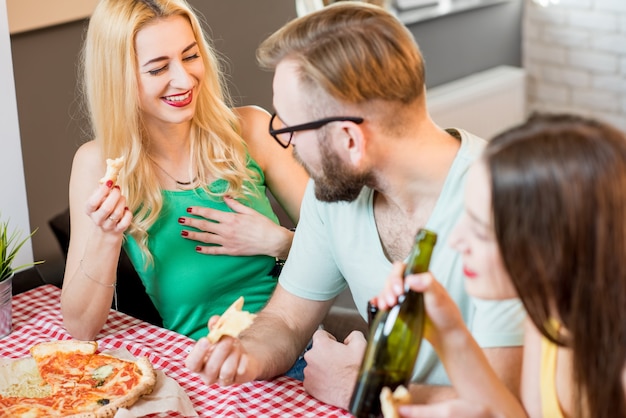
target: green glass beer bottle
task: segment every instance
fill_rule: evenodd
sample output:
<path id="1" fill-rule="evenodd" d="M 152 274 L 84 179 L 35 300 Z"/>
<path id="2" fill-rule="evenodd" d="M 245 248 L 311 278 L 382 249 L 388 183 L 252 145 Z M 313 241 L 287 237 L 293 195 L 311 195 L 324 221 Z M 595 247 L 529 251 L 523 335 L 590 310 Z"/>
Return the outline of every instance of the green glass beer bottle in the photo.
<path id="1" fill-rule="evenodd" d="M 401 385 L 408 387 L 421 343 L 426 315 L 422 293 L 405 288 L 405 293 L 399 297 L 398 304 L 388 310 L 377 312 L 369 332 L 368 343 L 350 403 L 349 410 L 356 418 L 376 418 L 381 416 L 380 393 L 383 387 L 388 387 L 392 390 Z M 436 233 L 421 228 L 416 235 L 414 245 L 406 266 L 404 276 L 428 271 L 431 257 L 437 238 Z"/>

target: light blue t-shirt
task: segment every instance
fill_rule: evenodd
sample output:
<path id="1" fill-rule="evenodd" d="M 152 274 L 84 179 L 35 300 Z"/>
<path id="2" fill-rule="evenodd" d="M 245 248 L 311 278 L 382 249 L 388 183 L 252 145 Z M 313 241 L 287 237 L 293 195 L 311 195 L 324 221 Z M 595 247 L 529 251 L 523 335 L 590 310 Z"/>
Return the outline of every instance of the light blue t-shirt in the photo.
<path id="1" fill-rule="evenodd" d="M 367 301 L 379 294 L 392 267 L 384 252 L 376 226 L 373 209 L 373 190 L 365 187 L 355 201 L 330 203 L 318 201 L 314 194 L 314 184 L 310 180 L 303 200 L 299 224 L 290 253 L 279 280 L 282 287 L 293 294 L 306 299 L 324 301 L 332 299 L 348 286 L 361 315 L 365 318 Z M 461 137 L 461 145 L 449 172 L 437 203 L 425 227 L 439 235 L 431 260 L 430 270 L 457 303 L 465 321 L 477 342 L 483 347 L 522 346 L 524 311 L 518 299 L 503 301 L 481 301 L 477 306 L 465 291 L 461 255 L 448 245 L 448 238 L 463 210 L 465 178 L 469 167 L 482 151 L 487 142 L 462 130 L 455 130 Z M 451 385 L 444 368 L 430 343 L 424 341 L 416 364 L 413 381 L 439 385 Z"/>

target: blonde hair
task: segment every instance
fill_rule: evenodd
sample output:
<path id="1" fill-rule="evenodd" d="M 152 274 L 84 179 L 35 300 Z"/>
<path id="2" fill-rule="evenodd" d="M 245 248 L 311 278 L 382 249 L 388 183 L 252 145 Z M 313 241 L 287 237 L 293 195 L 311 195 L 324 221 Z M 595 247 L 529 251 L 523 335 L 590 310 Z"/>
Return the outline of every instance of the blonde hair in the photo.
<path id="1" fill-rule="evenodd" d="M 384 102 L 402 105 L 413 103 L 419 98 L 423 99 L 424 85 L 424 63 L 418 47 L 411 33 L 398 19 L 380 7 L 360 2 L 339 2 L 315 12 L 293 20 L 264 41 L 257 50 L 257 59 L 262 67 L 272 70 L 284 59 L 294 61 L 299 67 L 301 82 L 313 92 L 320 87 L 325 94 L 344 104 L 365 105 Z"/>
<path id="2" fill-rule="evenodd" d="M 242 197 L 250 192 L 247 182 L 255 176 L 247 167 L 247 148 L 241 134 L 239 122 L 231 107 L 217 56 L 204 35 L 198 18 L 185 0 L 101 0 L 91 17 L 82 53 L 83 87 L 94 137 L 99 143 L 105 158 L 125 156 L 126 162 L 118 181 L 122 191 L 128 199 L 128 206 L 135 216 L 129 232 L 137 241 L 148 262 L 152 260 L 148 247 L 148 230 L 157 219 L 164 203 L 154 167 L 144 149 L 148 141 L 142 125 L 137 79 L 138 66 L 136 58 L 135 37 L 142 28 L 155 20 L 172 16 L 183 16 L 190 22 L 207 73 L 197 96 L 197 108 L 192 121 L 190 144 L 191 166 L 197 168 L 198 177 L 207 192 L 214 195 L 208 188 L 207 179 L 216 178 L 224 179 L 228 185 L 220 195 L 228 194 L 234 197 Z"/>

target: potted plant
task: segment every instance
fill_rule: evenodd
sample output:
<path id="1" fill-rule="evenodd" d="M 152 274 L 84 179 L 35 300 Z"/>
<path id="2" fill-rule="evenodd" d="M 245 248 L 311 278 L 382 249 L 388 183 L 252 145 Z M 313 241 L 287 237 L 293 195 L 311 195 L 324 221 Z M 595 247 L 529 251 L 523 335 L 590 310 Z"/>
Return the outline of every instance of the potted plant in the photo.
<path id="1" fill-rule="evenodd" d="M 41 262 L 33 262 L 14 267 L 13 262 L 17 254 L 21 248 L 35 233 L 36 229 L 24 238 L 21 238 L 21 233 L 16 230 L 9 232 L 9 222 L 0 220 L 0 338 L 5 336 L 11 331 L 12 321 L 12 308 L 11 304 L 12 290 L 12 280 L 15 272 L 40 263 Z"/>

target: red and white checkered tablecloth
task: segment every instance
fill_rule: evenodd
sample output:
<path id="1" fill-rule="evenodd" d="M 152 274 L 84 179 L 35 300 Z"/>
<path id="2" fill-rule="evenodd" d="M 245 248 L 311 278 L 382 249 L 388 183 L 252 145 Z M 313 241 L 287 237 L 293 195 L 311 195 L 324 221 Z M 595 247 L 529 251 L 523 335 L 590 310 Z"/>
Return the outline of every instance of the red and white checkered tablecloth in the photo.
<path id="1" fill-rule="evenodd" d="M 184 360 L 195 342 L 184 336 L 112 310 L 105 326 L 99 335 L 98 344 L 100 350 L 126 349 L 135 356 L 147 356 L 157 369 L 161 369 L 166 375 L 176 380 L 189 396 L 198 415 L 204 417 L 352 417 L 347 411 L 320 402 L 306 393 L 300 382 L 286 377 L 280 377 L 271 381 L 258 381 L 227 387 L 215 385 L 208 386 L 184 366 Z M 60 289 L 52 285 L 44 285 L 13 297 L 13 329 L 10 335 L 0 340 L 0 356 L 12 358 L 28 357 L 30 347 L 40 342 L 54 340 L 66 340 L 72 337 L 64 330 L 60 308 Z"/>

